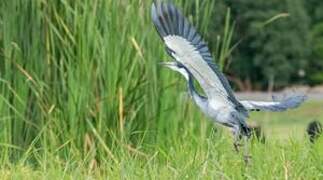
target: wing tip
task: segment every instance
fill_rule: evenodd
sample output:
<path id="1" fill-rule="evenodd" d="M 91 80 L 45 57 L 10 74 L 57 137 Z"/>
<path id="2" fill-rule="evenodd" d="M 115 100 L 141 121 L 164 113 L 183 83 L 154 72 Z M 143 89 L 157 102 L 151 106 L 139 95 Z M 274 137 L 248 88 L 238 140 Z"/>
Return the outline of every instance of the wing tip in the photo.
<path id="1" fill-rule="evenodd" d="M 305 94 L 298 94 L 296 95 L 289 96 L 285 98 L 281 101 L 281 102 L 284 108 L 282 108 L 286 110 L 289 109 L 293 109 L 297 108 L 308 99 L 308 96 Z"/>
<path id="2" fill-rule="evenodd" d="M 157 12 L 158 14 L 157 9 L 156 1 L 154 0 L 151 6 L 151 16 L 153 20 L 154 21 L 157 16 Z"/>
<path id="3" fill-rule="evenodd" d="M 161 6 L 162 2 L 161 2 L 154 0 L 151 6 L 151 18 L 154 25 L 158 33 L 162 39 L 168 34 L 168 31 L 166 27 L 165 28 L 165 24 L 162 19 L 164 19 L 159 7 Z"/>
<path id="4" fill-rule="evenodd" d="M 154 0 L 151 7 L 151 16 L 154 24 L 161 35 L 163 37 L 170 35 L 176 35 L 183 36 L 183 34 L 180 29 L 181 29 L 179 19 L 185 22 L 188 24 L 188 27 L 191 27 L 188 22 L 186 22 L 186 21 L 185 18 L 172 2 L 168 1 Z"/>

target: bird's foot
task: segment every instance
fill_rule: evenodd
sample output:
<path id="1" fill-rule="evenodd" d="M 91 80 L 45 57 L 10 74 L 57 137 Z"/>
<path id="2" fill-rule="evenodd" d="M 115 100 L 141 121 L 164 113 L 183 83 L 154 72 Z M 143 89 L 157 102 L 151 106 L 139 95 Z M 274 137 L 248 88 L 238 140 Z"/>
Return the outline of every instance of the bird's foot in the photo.
<path id="1" fill-rule="evenodd" d="M 244 161 L 247 165 L 248 164 L 251 162 L 252 156 L 250 155 L 244 155 Z"/>
<path id="2" fill-rule="evenodd" d="M 246 164 L 250 164 L 252 157 L 252 156 L 247 154 L 243 156 L 244 161 Z M 238 142 L 235 142 L 234 145 L 234 147 L 237 153 L 241 152 L 240 151 L 240 147 L 244 145 Z"/>

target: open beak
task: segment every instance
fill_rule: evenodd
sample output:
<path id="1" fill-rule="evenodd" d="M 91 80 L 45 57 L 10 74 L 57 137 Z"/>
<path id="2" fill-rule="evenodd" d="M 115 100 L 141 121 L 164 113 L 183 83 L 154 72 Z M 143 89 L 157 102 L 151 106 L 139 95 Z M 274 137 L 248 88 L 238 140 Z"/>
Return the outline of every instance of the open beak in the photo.
<path id="1" fill-rule="evenodd" d="M 159 62 L 158 64 L 162 66 L 169 67 L 173 65 L 173 62 Z"/>

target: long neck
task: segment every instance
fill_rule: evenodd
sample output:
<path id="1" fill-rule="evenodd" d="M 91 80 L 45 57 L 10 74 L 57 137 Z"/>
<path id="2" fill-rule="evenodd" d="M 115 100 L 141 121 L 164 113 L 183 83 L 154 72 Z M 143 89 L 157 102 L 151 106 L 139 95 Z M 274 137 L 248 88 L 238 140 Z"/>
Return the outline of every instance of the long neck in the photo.
<path id="1" fill-rule="evenodd" d="M 202 106 L 204 106 L 207 100 L 208 99 L 204 97 L 199 94 L 198 93 L 195 88 L 194 86 L 193 79 L 191 74 L 188 74 L 188 79 L 187 77 L 188 85 L 188 90 L 191 96 L 197 105 L 201 107 Z"/>

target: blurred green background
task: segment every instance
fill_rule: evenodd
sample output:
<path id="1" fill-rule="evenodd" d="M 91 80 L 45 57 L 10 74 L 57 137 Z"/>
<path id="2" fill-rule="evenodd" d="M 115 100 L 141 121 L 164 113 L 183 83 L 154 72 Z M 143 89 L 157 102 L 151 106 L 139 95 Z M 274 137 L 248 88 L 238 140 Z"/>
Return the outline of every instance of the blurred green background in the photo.
<path id="1" fill-rule="evenodd" d="M 203 177 L 208 174 L 203 172 L 228 172 L 228 178 L 250 173 L 251 177 L 268 177 L 269 172 L 249 171 L 243 169 L 243 162 L 237 161 L 239 157 L 232 157 L 226 153 L 231 152 L 230 137 L 223 140 L 222 130 L 206 119 L 189 99 L 185 100 L 186 83 L 180 75 L 158 66 L 158 62 L 172 59 L 165 53 L 162 42 L 156 33 L 150 18 L 151 1 L 138 0 L 12 0 L 0 2 L 0 160 L 1 174 L 8 175 L 7 169 L 16 164 L 42 170 L 49 177 L 57 175 L 59 180 L 65 173 L 84 174 L 91 174 L 93 169 L 100 165 L 105 167 L 101 175 L 114 174 L 129 177 L 137 172 L 139 177 L 158 177 L 160 171 L 169 173 L 181 179 L 187 174 L 198 171 Z M 323 83 L 323 1 L 315 0 L 242 0 L 238 1 L 228 0 L 176 0 L 176 4 L 197 28 L 209 43 L 215 62 L 219 62 L 235 90 L 277 90 L 296 85 L 318 85 Z M 265 113 L 253 114 L 251 119 L 263 125 L 267 134 L 273 133 L 278 139 L 292 136 L 288 128 L 296 124 L 297 137 L 305 137 L 306 123 L 314 119 L 322 120 L 322 101 L 310 102 L 299 109 L 279 114 Z M 293 172 L 290 177 L 316 177 L 321 171 L 320 166 L 323 161 L 318 154 L 320 147 L 314 153 L 307 149 L 308 145 L 306 141 L 294 148 L 296 153 L 288 156 L 296 169 L 308 165 L 308 171 L 303 176 Z M 272 159 L 267 159 L 270 166 L 276 168 L 278 177 L 285 177 L 285 156 L 281 158 L 281 150 L 273 142 Z M 209 170 L 202 162 L 204 155 L 214 160 Z M 305 151 L 308 162 L 298 166 L 305 159 L 297 154 Z M 262 146 L 254 151 L 264 157 Z M 23 176 L 30 171 L 23 168 L 18 171 Z M 265 165 L 262 160 L 256 158 L 257 165 Z M 282 163 L 273 164 L 279 157 Z M 199 163 L 204 169 L 200 171 Z M 195 156 L 194 160 L 187 158 Z"/>

